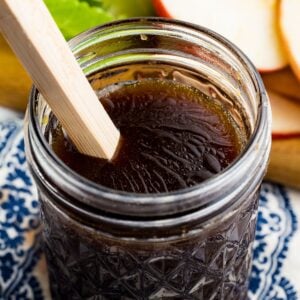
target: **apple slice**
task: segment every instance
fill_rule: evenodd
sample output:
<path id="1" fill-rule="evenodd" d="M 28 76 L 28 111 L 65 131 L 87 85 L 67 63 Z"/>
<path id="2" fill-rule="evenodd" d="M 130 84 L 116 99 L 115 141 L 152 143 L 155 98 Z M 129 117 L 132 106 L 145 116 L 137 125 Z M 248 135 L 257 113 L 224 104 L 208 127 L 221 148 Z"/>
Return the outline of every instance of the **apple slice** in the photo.
<path id="1" fill-rule="evenodd" d="M 284 69 L 274 72 L 262 74 L 262 78 L 264 82 L 266 89 L 269 91 L 275 92 L 284 96 L 292 98 L 299 101 L 300 104 L 300 82 L 299 82 L 290 68 L 284 68 Z"/>
<path id="2" fill-rule="evenodd" d="M 287 65 L 287 59 L 280 40 L 279 34 L 277 30 L 276 14 L 277 10 L 277 0 L 216 0 L 153 0 L 154 6 L 157 12 L 160 16 L 179 19 L 197 24 L 206 27 L 219 33 L 234 43 L 244 51 L 262 73 L 280 69 Z"/>
<path id="3" fill-rule="evenodd" d="M 289 61 L 294 72 L 298 79 L 300 80 L 300 25 L 299 21 L 300 9 L 300 0 L 281 0 L 279 10 L 279 26 L 282 36 L 288 57 Z"/>
<path id="4" fill-rule="evenodd" d="M 272 135 L 274 139 L 300 137 L 300 104 L 280 95 L 275 93 L 269 92 L 269 96 L 271 104 L 273 120 L 272 125 Z"/>

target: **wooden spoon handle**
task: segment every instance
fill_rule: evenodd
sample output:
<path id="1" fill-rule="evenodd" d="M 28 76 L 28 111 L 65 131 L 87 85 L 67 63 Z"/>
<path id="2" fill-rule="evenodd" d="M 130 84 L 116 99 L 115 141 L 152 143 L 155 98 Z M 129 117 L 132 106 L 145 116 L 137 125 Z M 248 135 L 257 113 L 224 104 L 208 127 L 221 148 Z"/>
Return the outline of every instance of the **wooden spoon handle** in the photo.
<path id="1" fill-rule="evenodd" d="M 116 128 L 95 94 L 72 53 L 42 0 L 0 0 L 0 29 L 30 75 L 33 81 L 72 140 L 80 152 L 93 156 L 111 159 L 117 147 L 120 136 L 119 132 Z"/>

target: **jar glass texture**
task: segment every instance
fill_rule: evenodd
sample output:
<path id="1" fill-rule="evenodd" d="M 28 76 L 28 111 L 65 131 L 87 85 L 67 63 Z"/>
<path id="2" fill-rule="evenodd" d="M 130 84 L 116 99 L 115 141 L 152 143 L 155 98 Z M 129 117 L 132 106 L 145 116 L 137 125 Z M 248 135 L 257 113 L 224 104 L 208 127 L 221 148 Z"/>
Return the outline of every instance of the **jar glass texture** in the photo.
<path id="1" fill-rule="evenodd" d="M 186 23 L 154 18 L 119 21 L 96 28 L 81 34 L 70 41 L 70 46 L 86 75 L 96 74 L 96 77 L 90 77 L 92 86 L 98 90 L 117 82 L 155 78 L 174 80 L 196 87 L 210 96 L 217 90 L 216 101 L 220 101 L 235 123 L 236 127 L 245 133 L 247 141 L 243 151 L 235 161 L 221 173 L 193 187 L 169 193 L 155 194 L 136 194 L 114 191 L 89 181 L 75 173 L 60 161 L 49 146 L 49 136 L 44 134 L 52 119 L 51 110 L 34 87 L 32 91 L 28 110 L 25 137 L 28 162 L 38 188 L 44 229 L 43 235 L 53 299 L 118 299 L 246 299 L 255 227 L 260 185 L 267 166 L 271 144 L 270 111 L 268 100 L 260 77 L 248 59 L 231 43 L 209 30 Z"/>

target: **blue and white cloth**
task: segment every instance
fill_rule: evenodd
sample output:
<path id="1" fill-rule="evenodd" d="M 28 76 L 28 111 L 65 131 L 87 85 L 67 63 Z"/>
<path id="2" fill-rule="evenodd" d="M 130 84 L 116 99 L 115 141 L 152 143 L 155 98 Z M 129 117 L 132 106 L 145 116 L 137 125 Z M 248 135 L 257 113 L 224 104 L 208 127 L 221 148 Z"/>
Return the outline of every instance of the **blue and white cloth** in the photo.
<path id="1" fill-rule="evenodd" d="M 50 299 L 45 259 L 40 247 L 39 234 L 38 203 L 36 191 L 26 165 L 22 127 L 22 118 L 2 110 L 0 114 L 0 300 L 39 300 Z M 298 227 L 298 220 L 300 216 L 300 191 L 292 190 L 282 186 L 264 182 L 261 193 L 256 236 L 254 247 L 254 255 L 249 293 L 249 300 L 300 300 L 300 231 Z"/>

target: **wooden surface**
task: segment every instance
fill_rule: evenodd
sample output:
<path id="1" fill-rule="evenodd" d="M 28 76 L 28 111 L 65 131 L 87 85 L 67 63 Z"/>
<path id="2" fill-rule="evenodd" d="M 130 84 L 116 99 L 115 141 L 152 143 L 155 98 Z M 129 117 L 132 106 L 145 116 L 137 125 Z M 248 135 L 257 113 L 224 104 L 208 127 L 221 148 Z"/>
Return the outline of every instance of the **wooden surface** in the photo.
<path id="1" fill-rule="evenodd" d="M 43 1 L 21 0 L 0 0 L 0 27 L 2 32 L 15 52 L 39 90 L 79 151 L 90 156 L 105 158 L 111 160 L 119 144 L 120 134 L 103 107 L 82 71 L 64 38 L 52 18 Z"/>
<path id="2" fill-rule="evenodd" d="M 270 162 L 266 178 L 276 182 L 279 182 L 293 187 L 300 188 L 300 138 L 293 138 L 292 139 L 280 140 L 273 140 L 271 154 Z"/>
<path id="3" fill-rule="evenodd" d="M 300 137 L 295 138 L 275 139 L 273 137 L 270 162 L 266 178 L 290 186 L 295 187 L 300 189 Z M 287 100 L 300 105 L 300 83 L 289 68 L 285 68 L 285 69 L 267 74 L 262 75 L 266 88 L 269 93 L 270 97 L 272 97 L 273 93 L 277 94 L 281 97 L 288 99 Z M 291 115 L 285 115 L 284 118 L 288 121 Z M 300 122 L 300 114 L 297 121 Z M 277 116 L 273 115 L 273 119 Z"/>
<path id="4" fill-rule="evenodd" d="M 0 105 L 14 108 L 19 110 L 24 111 L 27 103 L 28 91 L 31 83 L 28 77 L 9 48 L 4 40 L 0 37 Z M 300 138 L 294 138 L 290 139 L 273 141 L 270 162 L 266 178 L 278 182 L 291 186 L 296 187 L 300 189 Z M 263 76 L 264 81 L 268 89 L 293 98 L 300 98 L 300 85 L 288 68 L 281 71 L 264 75 Z"/>

